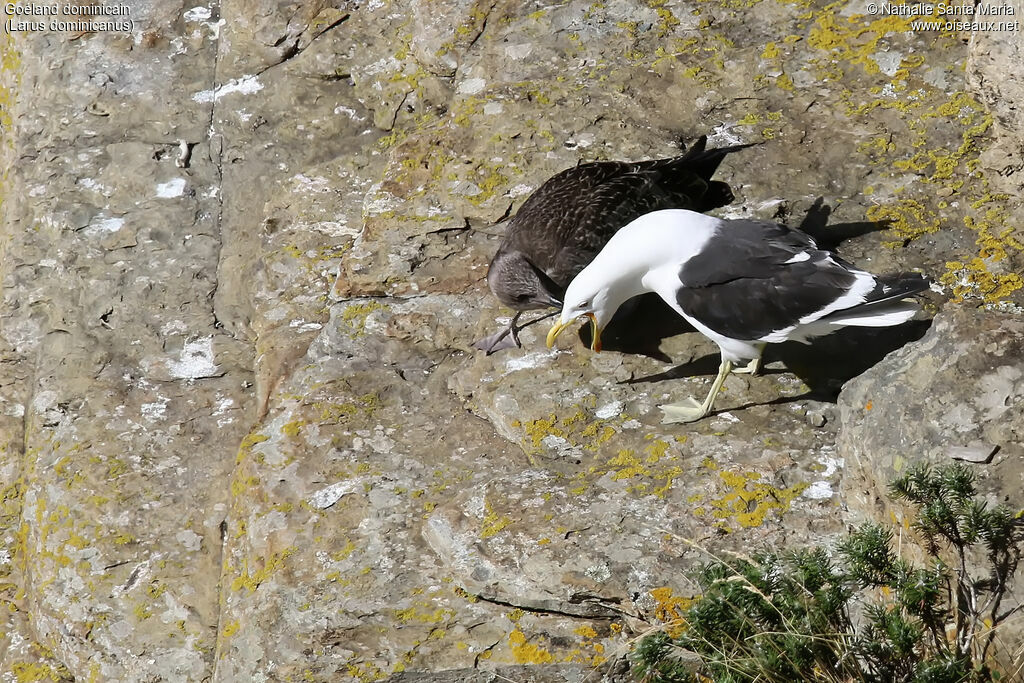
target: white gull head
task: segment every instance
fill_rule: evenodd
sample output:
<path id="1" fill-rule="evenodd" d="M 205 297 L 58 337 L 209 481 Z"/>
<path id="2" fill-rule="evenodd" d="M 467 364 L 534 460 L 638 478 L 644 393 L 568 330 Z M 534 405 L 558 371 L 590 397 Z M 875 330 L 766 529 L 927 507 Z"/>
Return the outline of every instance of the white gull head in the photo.
<path id="1" fill-rule="evenodd" d="M 556 337 L 577 319 L 585 317 L 590 319 L 592 327 L 592 350 L 600 351 L 600 333 L 625 301 L 642 293 L 656 291 L 655 282 L 665 277 L 677 279 L 680 265 L 697 254 L 712 235 L 721 220 L 688 210 L 671 209 L 652 212 L 638 218 L 617 232 L 592 262 L 577 275 L 569 285 L 563 298 L 563 306 L 559 320 L 548 334 L 547 343 L 551 348 Z"/>

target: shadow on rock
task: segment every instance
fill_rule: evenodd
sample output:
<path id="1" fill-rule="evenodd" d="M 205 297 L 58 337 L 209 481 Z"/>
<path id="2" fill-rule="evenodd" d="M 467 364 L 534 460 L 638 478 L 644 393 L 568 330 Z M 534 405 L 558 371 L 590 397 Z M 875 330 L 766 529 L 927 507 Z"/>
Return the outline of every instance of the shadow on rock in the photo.
<path id="1" fill-rule="evenodd" d="M 791 342 L 766 348 L 765 361 L 780 360 L 789 371 L 798 376 L 810 389 L 810 397 L 835 403 L 840 390 L 845 383 L 878 363 L 890 353 L 910 343 L 921 339 L 931 325 L 931 320 L 913 320 L 898 326 L 887 328 L 866 328 L 848 327 L 826 336 L 814 339 L 810 345 Z"/>
<path id="2" fill-rule="evenodd" d="M 678 365 L 659 373 L 634 377 L 620 382 L 624 384 L 633 384 L 652 383 L 698 376 L 715 376 L 719 370 L 720 356 L 716 353 L 706 355 L 697 359 Z"/>
<path id="3" fill-rule="evenodd" d="M 785 405 L 802 401 L 813 397 L 809 393 L 796 396 L 779 396 L 771 400 L 760 402 L 751 402 L 727 408 L 722 408 L 709 413 L 709 418 L 727 412 L 737 412 L 760 406 L 770 406 Z"/>
<path id="4" fill-rule="evenodd" d="M 823 226 L 819 228 L 807 229 L 800 226 L 802 230 L 813 237 L 820 248 L 830 251 L 834 251 L 845 241 L 868 234 L 885 230 L 891 226 L 892 221 L 887 219 L 880 221 L 863 221 L 843 223 L 837 223 L 830 226 Z"/>
<path id="5" fill-rule="evenodd" d="M 681 317 L 656 294 L 648 293 L 629 300 L 618 310 L 601 335 L 602 350 L 646 356 L 665 363 L 671 363 L 672 359 L 659 349 L 662 340 L 686 332 L 695 332 L 694 328 Z M 589 348 L 591 341 L 591 333 L 589 324 L 581 328 L 580 339 Z"/>
<path id="6" fill-rule="evenodd" d="M 831 207 L 824 203 L 824 197 L 818 197 L 809 209 L 800 224 L 799 229 L 814 238 L 821 249 L 832 250 L 837 249 L 839 245 L 846 241 L 863 235 L 888 229 L 893 221 L 886 219 L 879 221 L 863 221 L 843 223 L 828 225 L 828 220 L 831 214 Z"/>
<path id="7" fill-rule="evenodd" d="M 848 327 L 826 336 L 817 338 L 809 345 L 796 342 L 770 345 L 765 349 L 764 364 L 780 360 L 786 369 L 762 369 L 761 375 L 792 373 L 801 379 L 809 388 L 808 392 L 796 397 L 780 397 L 763 405 L 787 403 L 799 399 L 812 399 L 834 403 L 843 385 L 879 362 L 890 353 L 923 337 L 931 324 L 930 320 L 915 320 L 893 328 L 860 328 Z M 627 384 L 653 383 L 697 376 L 716 376 L 721 358 L 715 353 L 673 367 L 661 373 L 631 378 L 622 383 Z M 739 408 L 747 408 L 757 404 L 748 404 Z"/>

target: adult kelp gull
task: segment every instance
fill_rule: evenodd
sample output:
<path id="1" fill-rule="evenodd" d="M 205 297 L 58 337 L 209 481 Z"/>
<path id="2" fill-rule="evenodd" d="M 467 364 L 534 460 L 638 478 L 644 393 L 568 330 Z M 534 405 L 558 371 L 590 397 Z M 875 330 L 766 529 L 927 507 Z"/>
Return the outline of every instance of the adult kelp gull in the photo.
<path id="1" fill-rule="evenodd" d="M 643 214 L 664 208 L 684 208 L 704 212 L 732 202 L 733 195 L 727 183 L 710 180 L 725 155 L 751 145 L 737 145 L 708 150 L 706 136 L 701 136 L 686 153 L 678 157 L 638 162 L 593 162 L 560 172 L 541 185 L 526 201 L 509 223 L 505 236 L 490 264 L 487 278 L 490 289 L 501 302 L 517 311 L 508 327 L 475 343 L 475 347 L 490 353 L 519 344 L 517 322 L 523 311 L 559 306 L 566 286 L 596 255 L 616 231 Z"/>
<path id="2" fill-rule="evenodd" d="M 918 309 L 915 301 L 904 298 L 927 289 L 930 283 L 919 274 L 876 276 L 858 269 L 819 247 L 809 235 L 774 223 L 745 220 L 724 220 L 685 210 L 660 210 L 640 217 L 614 235 L 596 258 L 573 279 L 566 292 L 560 319 L 546 337 L 550 348 L 559 334 L 577 318 L 588 317 L 592 326 L 592 349 L 600 351 L 600 331 L 623 302 L 641 293 L 654 291 L 695 328 L 719 345 L 721 356 L 720 370 L 703 404 L 691 398 L 682 403 L 663 406 L 664 422 L 693 422 L 707 415 L 735 362 L 752 361 L 743 371 L 755 371 L 765 344 L 794 340 L 804 342 L 844 326 L 885 327 L 908 321 Z"/>

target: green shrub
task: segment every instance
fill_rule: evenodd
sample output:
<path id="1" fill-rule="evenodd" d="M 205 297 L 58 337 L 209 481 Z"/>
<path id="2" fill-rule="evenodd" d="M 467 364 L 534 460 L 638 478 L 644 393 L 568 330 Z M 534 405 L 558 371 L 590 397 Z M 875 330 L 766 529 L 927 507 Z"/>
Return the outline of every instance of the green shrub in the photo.
<path id="1" fill-rule="evenodd" d="M 1001 608 L 1019 560 L 1024 529 L 1021 519 L 1004 506 L 990 508 L 976 496 L 973 473 L 961 464 L 934 469 L 920 464 L 890 484 L 890 495 L 911 505 L 915 511 L 914 528 L 920 533 L 927 553 L 927 566 L 916 566 L 894 552 L 892 532 L 876 524 L 864 524 L 839 543 L 834 558 L 822 548 L 760 553 L 750 558 L 718 558 L 702 566 L 694 577 L 703 596 L 685 612 L 677 638 L 660 631 L 641 640 L 632 654 L 635 675 L 647 683 L 792 683 L 800 681 L 895 683 L 981 683 L 1001 679 L 989 661 L 997 627 L 1020 607 Z"/>

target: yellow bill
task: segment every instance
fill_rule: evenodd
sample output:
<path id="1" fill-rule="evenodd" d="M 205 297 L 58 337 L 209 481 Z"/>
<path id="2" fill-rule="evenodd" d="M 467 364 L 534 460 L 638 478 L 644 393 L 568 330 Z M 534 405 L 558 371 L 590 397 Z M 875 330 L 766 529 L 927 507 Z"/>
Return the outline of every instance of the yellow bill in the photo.
<path id="1" fill-rule="evenodd" d="M 592 313 L 587 313 L 583 315 L 590 319 L 592 340 L 591 349 L 596 352 L 601 352 L 600 330 L 597 323 L 596 316 Z M 552 348 L 556 339 L 562 331 L 573 324 L 576 320 L 571 320 L 566 322 L 558 322 L 552 327 L 547 336 L 546 343 L 548 348 Z"/>

